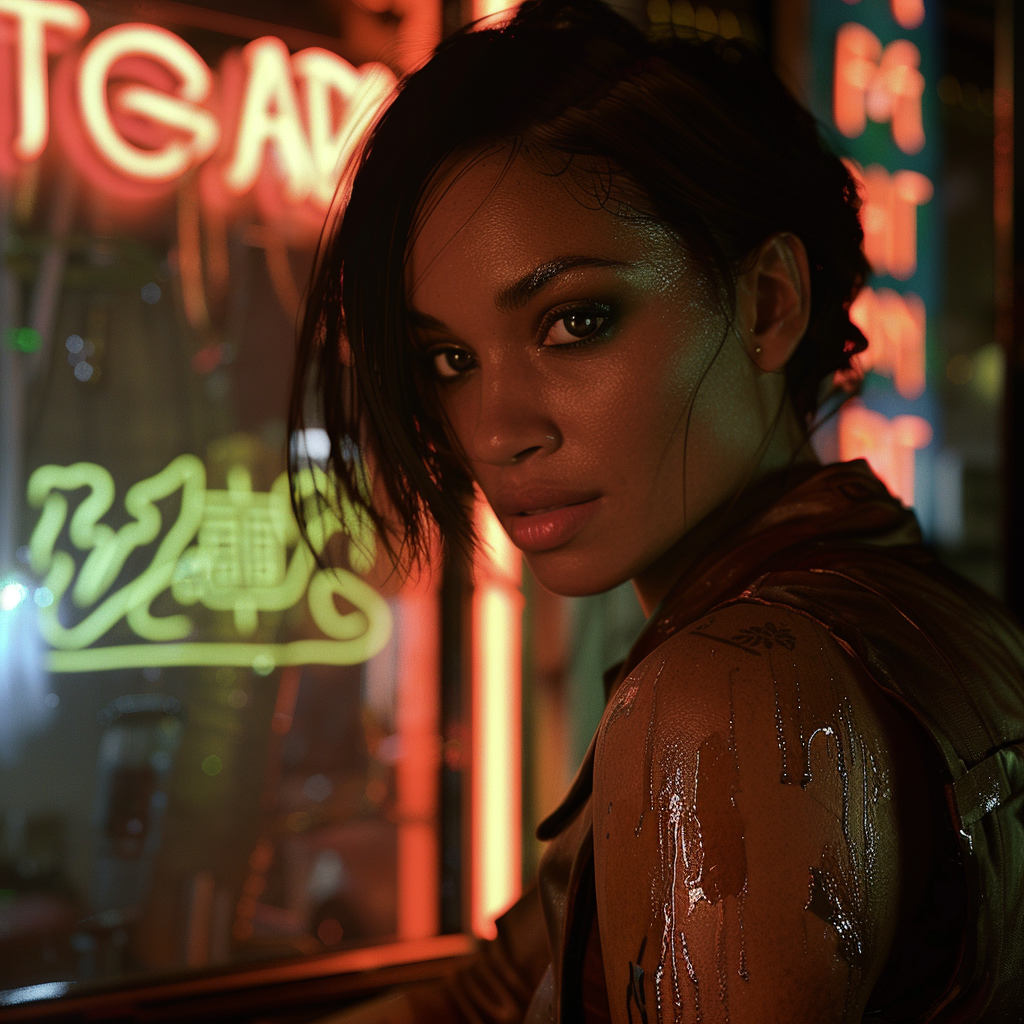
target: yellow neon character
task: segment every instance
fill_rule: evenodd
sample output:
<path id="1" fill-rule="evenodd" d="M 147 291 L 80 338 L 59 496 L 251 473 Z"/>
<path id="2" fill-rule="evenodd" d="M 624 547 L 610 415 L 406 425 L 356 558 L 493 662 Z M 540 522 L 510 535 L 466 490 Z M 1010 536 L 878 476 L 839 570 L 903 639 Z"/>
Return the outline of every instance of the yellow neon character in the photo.
<path id="1" fill-rule="evenodd" d="M 227 491 L 207 490 L 204 465 L 193 455 L 182 455 L 156 475 L 129 488 L 123 503 L 134 520 L 116 531 L 100 521 L 112 506 L 116 488 L 106 469 L 93 463 L 40 467 L 28 481 L 28 501 L 42 510 L 29 544 L 31 566 L 54 596 L 53 603 L 39 611 L 40 632 L 51 647 L 50 670 L 64 672 L 164 665 L 252 665 L 264 675 L 276 665 L 308 663 L 354 664 L 373 656 L 387 643 L 392 623 L 387 602 L 357 575 L 372 568 L 376 550 L 374 531 L 368 517 L 342 499 L 340 519 L 320 503 L 309 521 L 309 539 L 318 554 L 337 532 L 347 535 L 350 570 L 315 570 L 315 556 L 300 539 L 289 500 L 287 478 L 283 473 L 266 493 L 253 492 L 248 472 L 238 465 L 229 472 Z M 150 609 L 157 596 L 168 590 L 179 605 L 201 604 L 214 611 L 232 612 L 235 629 L 243 637 L 254 633 L 260 611 L 281 611 L 296 605 L 305 593 L 312 620 L 327 637 L 280 644 L 193 642 L 194 621 L 184 613 L 156 617 Z M 134 549 L 155 542 L 162 529 L 162 515 L 156 503 L 181 490 L 179 516 L 161 540 L 150 564 L 139 576 L 107 595 Z M 298 475 L 299 500 L 310 502 L 329 485 L 327 476 L 317 467 Z M 121 618 L 146 644 L 93 647 Z M 60 601 L 70 587 L 72 604 L 83 609 L 97 605 L 76 626 L 64 627 L 58 616 Z M 72 545 L 88 553 L 75 579 L 75 560 L 55 547 L 66 523 Z M 67 491 L 90 488 L 68 522 Z M 341 614 L 333 599 L 340 596 L 355 609 Z"/>

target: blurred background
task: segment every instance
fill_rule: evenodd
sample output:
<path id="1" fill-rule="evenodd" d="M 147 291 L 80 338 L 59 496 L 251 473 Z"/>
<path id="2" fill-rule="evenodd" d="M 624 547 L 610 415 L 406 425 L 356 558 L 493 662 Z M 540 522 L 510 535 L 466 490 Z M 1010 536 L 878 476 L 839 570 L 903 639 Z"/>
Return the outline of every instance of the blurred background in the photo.
<path id="1" fill-rule="evenodd" d="M 587 599 L 556 598 L 536 585 L 493 518 L 478 511 L 488 545 L 473 566 L 437 561 L 430 575 L 398 585 L 367 522 L 318 514 L 315 544 L 341 571 L 324 574 L 300 542 L 283 476 L 288 447 L 304 461 L 303 494 L 310 496 L 328 449 L 322 430 L 286 438 L 285 415 L 297 316 L 317 240 L 344 161 L 393 84 L 449 32 L 507 6 L 482 0 L 214 0 L 26 0 L 0 6 L 0 1008 L 0 1015 L 59 1013 L 160 983 L 159 1000 L 280 981 L 374 974 L 403 964 L 412 971 L 465 954 L 537 870 L 536 823 L 560 801 L 603 712 L 602 672 L 623 658 L 644 622 L 630 586 Z M 1012 0 L 653 0 L 616 5 L 647 32 L 744 38 L 768 55 L 862 184 L 867 252 L 876 272 L 852 313 L 869 338 L 864 394 L 821 425 L 814 441 L 824 460 L 866 457 L 893 492 L 915 508 L 929 541 L 949 565 L 1021 610 L 1021 313 L 1014 303 L 1014 37 Z"/>

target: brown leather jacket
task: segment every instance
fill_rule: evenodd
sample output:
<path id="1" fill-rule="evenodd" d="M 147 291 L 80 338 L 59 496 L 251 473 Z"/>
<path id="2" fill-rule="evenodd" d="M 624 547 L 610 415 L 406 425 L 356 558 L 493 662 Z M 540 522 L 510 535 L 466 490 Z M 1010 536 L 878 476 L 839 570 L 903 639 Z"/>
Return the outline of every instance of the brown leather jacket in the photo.
<path id="1" fill-rule="evenodd" d="M 608 686 L 609 695 L 647 655 L 680 630 L 728 602 L 784 607 L 813 618 L 862 667 L 922 737 L 933 789 L 937 850 L 919 907 L 875 990 L 865 1021 L 1024 1022 L 1024 634 L 995 600 L 942 568 L 921 545 L 916 521 L 885 490 L 862 461 L 804 472 L 777 498 L 735 529 L 717 531 L 721 539 L 685 570 Z M 591 799 L 595 747 L 593 743 L 562 805 L 539 826 L 538 836 L 551 841 L 540 866 L 539 881 L 498 923 L 498 939 L 483 944 L 473 963 L 444 983 L 405 993 L 343 1017 L 353 1024 L 432 1022 L 589 1022 L 608 1018 L 595 927 Z"/>

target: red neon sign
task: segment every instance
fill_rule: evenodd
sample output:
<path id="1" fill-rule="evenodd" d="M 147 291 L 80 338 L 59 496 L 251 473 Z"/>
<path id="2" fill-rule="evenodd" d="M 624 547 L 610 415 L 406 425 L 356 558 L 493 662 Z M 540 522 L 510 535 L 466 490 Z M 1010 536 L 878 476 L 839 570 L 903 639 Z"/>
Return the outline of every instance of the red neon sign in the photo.
<path id="1" fill-rule="evenodd" d="M 77 98 L 86 131 L 98 154 L 115 170 L 142 182 L 171 182 L 208 157 L 220 141 L 220 128 L 215 117 L 200 105 L 210 98 L 213 87 L 213 74 L 192 47 L 171 32 L 153 25 L 122 24 L 97 35 L 82 53 L 77 74 Z M 115 91 L 108 87 L 117 63 L 134 58 L 147 58 L 172 74 L 176 83 L 167 91 L 141 83 L 126 84 Z M 114 115 L 114 109 L 148 120 L 180 137 L 170 139 L 163 144 L 148 148 L 133 144 L 117 127 Z"/>
<path id="2" fill-rule="evenodd" d="M 910 170 L 889 171 L 876 163 L 862 169 L 854 160 L 843 159 L 864 199 L 860 214 L 864 235 L 864 252 L 876 275 L 887 274 L 899 280 L 908 280 L 917 270 L 917 208 L 932 200 L 934 187 L 930 179 L 918 172 Z"/>
<path id="3" fill-rule="evenodd" d="M 890 9 L 894 19 L 902 27 L 908 29 L 916 28 L 921 25 L 925 17 L 924 0 L 890 0 Z M 844 0 L 850 5 L 858 4 L 861 0 Z"/>
<path id="4" fill-rule="evenodd" d="M 923 116 L 925 81 L 921 71 L 921 51 L 908 39 L 896 39 L 885 45 L 865 24 L 845 23 L 835 33 L 832 108 L 835 126 L 851 140 L 864 134 L 868 120 L 889 124 L 895 147 L 904 154 L 918 154 L 926 145 Z M 934 183 L 925 175 L 910 169 L 889 170 L 877 163 L 864 167 L 849 158 L 845 161 L 862 199 L 860 217 L 864 235 L 863 249 L 874 274 L 909 282 L 918 271 L 918 209 L 934 197 Z M 882 287 L 864 287 L 850 307 L 850 317 L 869 341 L 867 349 L 853 360 L 855 371 L 872 371 L 891 378 L 898 394 L 911 401 L 925 393 L 926 307 L 919 294 Z M 890 418 L 855 401 L 842 407 L 838 419 L 838 439 L 841 459 L 865 457 L 893 494 L 913 506 L 916 453 L 930 444 L 933 430 L 926 419 L 911 414 Z M 926 15 L 923 0 L 889 0 L 893 19 L 903 28 L 912 29 L 921 25 Z M 845 0 L 852 6 L 861 0 Z"/>
<path id="5" fill-rule="evenodd" d="M 393 89 L 395 77 L 383 64 L 369 64 L 357 69 L 331 51 L 313 47 L 291 55 L 281 40 L 268 36 L 249 43 L 241 52 L 228 54 L 218 73 L 213 72 L 191 46 L 178 36 L 153 24 L 121 24 L 98 33 L 83 50 L 66 53 L 55 75 L 54 92 L 62 123 L 62 137 L 71 158 L 95 185 L 114 195 L 142 197 L 167 193 L 192 169 L 204 165 L 204 201 L 246 196 L 269 176 L 279 199 L 290 205 L 308 203 L 320 213 L 308 219 L 317 226 L 334 195 L 342 166 Z M 0 139 L 0 168 L 10 173 L 42 156 L 50 136 L 48 54 L 68 50 L 89 31 L 89 17 L 81 6 L 68 0 L 0 0 L 0 42 L 13 52 L 17 84 L 17 111 L 7 111 L 13 137 L 8 145 Z"/>
<path id="6" fill-rule="evenodd" d="M 903 415 L 890 418 L 866 408 L 858 402 L 851 402 L 844 406 L 839 421 L 839 444 L 841 460 L 865 458 L 875 473 L 886 485 L 892 494 L 908 506 L 913 506 L 915 497 L 915 452 L 927 446 L 932 438 L 932 428 L 926 419 L 915 415 Z"/>
<path id="7" fill-rule="evenodd" d="M 911 400 L 920 396 L 925 390 L 925 368 L 926 312 L 923 300 L 912 291 L 902 295 L 892 289 L 864 287 L 850 307 L 850 319 L 869 340 L 869 347 L 854 359 L 855 367 L 862 372 L 870 370 L 891 378 L 899 394 Z"/>
<path id="8" fill-rule="evenodd" d="M 67 0 L 0 0 L 0 38 L 0 42 L 14 45 L 17 53 L 17 132 L 12 145 L 14 155 L 21 161 L 28 162 L 36 160 L 46 147 L 49 131 L 47 67 L 47 52 L 59 52 L 84 35 L 89 28 L 89 18 L 80 6 Z"/>
<path id="9" fill-rule="evenodd" d="M 848 23 L 839 30 L 836 41 L 833 104 L 834 122 L 846 137 L 855 138 L 864 132 L 868 116 L 875 122 L 890 122 L 894 142 L 903 153 L 919 153 L 926 143 L 922 115 L 922 98 L 925 86 L 924 78 L 919 69 L 921 58 L 919 49 L 908 40 L 895 40 L 884 48 L 876 35 L 860 23 Z"/>

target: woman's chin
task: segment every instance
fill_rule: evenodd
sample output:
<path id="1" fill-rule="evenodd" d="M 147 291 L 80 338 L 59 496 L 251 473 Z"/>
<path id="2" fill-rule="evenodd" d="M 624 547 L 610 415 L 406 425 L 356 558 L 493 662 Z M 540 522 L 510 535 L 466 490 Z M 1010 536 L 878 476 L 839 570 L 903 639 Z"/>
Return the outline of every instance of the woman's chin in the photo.
<path id="1" fill-rule="evenodd" d="M 554 594 L 565 597 L 582 597 L 591 596 L 609 591 L 630 579 L 629 575 L 614 575 L 609 573 L 607 564 L 593 565 L 578 557 L 571 558 L 556 552 L 546 552 L 541 554 L 524 554 L 525 560 L 534 579 L 545 589 Z"/>

